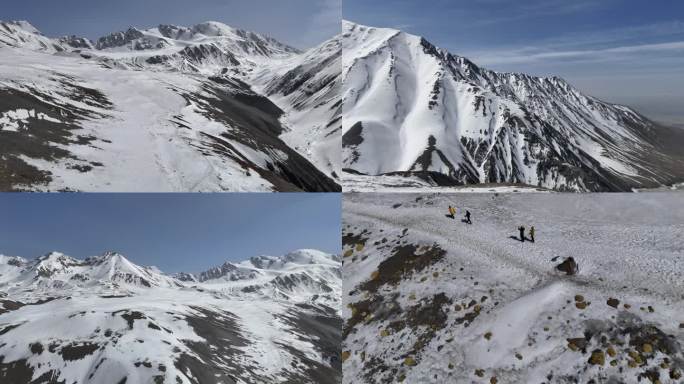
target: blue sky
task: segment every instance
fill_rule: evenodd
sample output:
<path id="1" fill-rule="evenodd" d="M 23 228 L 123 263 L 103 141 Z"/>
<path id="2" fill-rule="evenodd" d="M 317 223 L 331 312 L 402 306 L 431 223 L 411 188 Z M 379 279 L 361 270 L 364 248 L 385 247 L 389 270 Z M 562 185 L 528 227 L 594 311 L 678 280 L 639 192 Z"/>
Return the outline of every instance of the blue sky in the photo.
<path id="1" fill-rule="evenodd" d="M 191 25 L 206 21 L 219 21 L 232 26 L 269 35 L 299 48 L 308 48 L 316 45 L 340 32 L 341 0 L 143 0 L 61 0 L 57 1 L 39 0 L 2 0 L 0 11 L 0 20 L 27 20 L 48 36 L 76 35 L 88 37 L 92 39 L 133 26 L 141 28 L 148 28 L 162 24 Z"/>
<path id="2" fill-rule="evenodd" d="M 478 64 L 493 70 L 523 72 L 541 76 L 556 75 L 563 77 L 587 93 L 606 100 L 631 105 L 653 119 L 684 125 L 684 1 L 674 0 L 649 1 L 635 0 L 436 0 L 386 0 L 382 1 L 344 0 L 343 18 L 362 24 L 395 28 L 426 37 L 429 41 L 454 53 L 468 57 Z"/>
<path id="3" fill-rule="evenodd" d="M 80 259 L 110 250 L 118 251 L 139 265 L 155 265 L 165 272 L 199 272 L 228 260 L 239 261 L 261 254 L 278 255 L 300 248 L 312 248 L 339 254 L 341 247 L 341 194 L 296 193 L 264 194 L 81 194 L 18 194 L 2 193 L 0 197 L 0 254 L 33 258 L 51 251 L 59 251 Z"/>

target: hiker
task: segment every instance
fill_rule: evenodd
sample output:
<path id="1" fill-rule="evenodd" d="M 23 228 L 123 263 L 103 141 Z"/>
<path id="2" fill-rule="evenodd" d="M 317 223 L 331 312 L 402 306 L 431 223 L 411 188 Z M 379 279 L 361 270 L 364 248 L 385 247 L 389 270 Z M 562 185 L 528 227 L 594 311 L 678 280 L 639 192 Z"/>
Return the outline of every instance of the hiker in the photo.
<path id="1" fill-rule="evenodd" d="M 467 209 L 465 214 L 466 222 L 466 223 L 471 224 L 472 224 L 471 218 L 471 214 Z"/>
<path id="2" fill-rule="evenodd" d="M 453 219 L 455 219 L 455 215 L 456 211 L 455 208 L 450 205 L 449 205 L 448 209 L 449 213 L 449 216 Z"/>
<path id="3" fill-rule="evenodd" d="M 535 227 L 533 226 L 532 225 L 529 231 L 530 239 L 530 241 L 534 243 L 535 241 Z"/>
<path id="4" fill-rule="evenodd" d="M 524 242 L 525 238 L 524 233 L 525 235 L 525 227 L 523 226 L 521 226 L 518 228 L 520 236 L 520 241 L 523 242 Z"/>

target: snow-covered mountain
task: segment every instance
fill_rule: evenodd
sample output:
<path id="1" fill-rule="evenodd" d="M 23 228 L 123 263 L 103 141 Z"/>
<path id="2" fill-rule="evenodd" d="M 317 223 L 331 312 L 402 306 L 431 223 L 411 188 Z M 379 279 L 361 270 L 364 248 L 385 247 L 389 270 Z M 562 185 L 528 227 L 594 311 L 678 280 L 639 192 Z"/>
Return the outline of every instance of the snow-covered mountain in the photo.
<path id="1" fill-rule="evenodd" d="M 658 125 L 628 107 L 607 103 L 584 94 L 559 77 L 541 78 L 523 74 L 495 72 L 479 67 L 467 59 L 438 48 L 423 38 L 392 29 L 375 28 L 344 21 L 343 26 L 343 166 L 348 174 L 418 176 L 435 184 L 518 183 L 559 190 L 582 191 L 624 191 L 632 188 L 668 185 L 684 179 L 684 131 Z"/>
<path id="2" fill-rule="evenodd" d="M 167 383 L 271 383 L 284 382 L 339 383 L 341 379 L 340 345 L 341 341 L 341 262 L 340 257 L 313 250 L 299 250 L 280 257 L 264 256 L 233 264 L 228 263 L 199 274 L 181 273 L 171 277 L 153 267 L 139 267 L 115 251 L 81 260 L 56 252 L 31 260 L 0 255 L 0 382 L 22 383 L 39 382 L 98 383 L 102 382 Z"/>
<path id="3" fill-rule="evenodd" d="M 0 190 L 161 191 L 339 191 L 341 119 L 340 101 L 341 46 L 339 36 L 304 53 L 268 37 L 215 22 L 208 22 L 189 27 L 166 25 L 144 30 L 133 28 L 105 36 L 94 42 L 75 36 L 49 39 L 27 22 L 3 22 L 0 26 L 0 148 L 6 156 L 0 159 Z"/>

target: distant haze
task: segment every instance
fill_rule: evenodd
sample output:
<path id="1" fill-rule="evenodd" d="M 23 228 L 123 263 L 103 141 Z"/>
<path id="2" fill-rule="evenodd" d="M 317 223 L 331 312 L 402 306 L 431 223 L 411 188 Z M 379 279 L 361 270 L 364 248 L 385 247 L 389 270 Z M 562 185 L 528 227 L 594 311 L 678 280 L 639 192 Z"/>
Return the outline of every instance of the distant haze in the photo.
<path id="1" fill-rule="evenodd" d="M 458 55 L 465 56 L 485 68 L 507 72 L 520 72 L 540 76 L 558 75 L 588 94 L 610 102 L 627 104 L 654 120 L 684 126 L 684 1 L 647 2 L 638 0 L 579 0 L 575 1 L 555 0 L 476 0 L 466 1 L 432 0 L 428 2 L 419 0 L 388 0 L 380 2 L 361 0 L 344 0 L 344 18 L 362 24 L 395 28 L 424 37 L 433 43 Z"/>
<path id="2" fill-rule="evenodd" d="M 54 37 L 73 34 L 93 39 L 132 27 L 143 29 L 154 27 L 160 24 L 171 24 L 189 26 L 206 21 L 217 21 L 239 28 L 271 36 L 282 42 L 301 49 L 310 48 L 335 35 L 340 33 L 341 0 L 290 0 L 286 1 L 274 0 L 147 0 L 143 1 L 131 0 L 102 1 L 82 0 L 39 1 L 34 0 L 3 0 L 0 20 L 27 20 L 48 36 Z"/>
<path id="3" fill-rule="evenodd" d="M 241 261 L 256 255 L 281 255 L 300 248 L 312 248 L 335 254 L 341 251 L 341 194 L 293 193 L 269 194 L 264 193 L 178 194 L 58 194 L 0 193 L 0 254 L 33 258 L 51 251 L 59 251 L 80 259 L 101 254 L 106 251 L 118 251 L 135 263 L 141 265 L 155 265 L 165 272 L 199 272 L 227 261 Z"/>

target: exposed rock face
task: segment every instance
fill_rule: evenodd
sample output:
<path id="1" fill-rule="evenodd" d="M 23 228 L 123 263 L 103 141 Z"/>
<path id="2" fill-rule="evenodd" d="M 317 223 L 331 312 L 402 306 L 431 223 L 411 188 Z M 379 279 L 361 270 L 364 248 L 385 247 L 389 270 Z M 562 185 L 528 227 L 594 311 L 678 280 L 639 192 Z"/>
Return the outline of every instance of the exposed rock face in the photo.
<path id="1" fill-rule="evenodd" d="M 94 47 L 93 43 L 89 39 L 72 35 L 68 36 L 60 37 L 59 42 L 66 45 L 72 48 L 81 49 L 93 49 Z"/>

